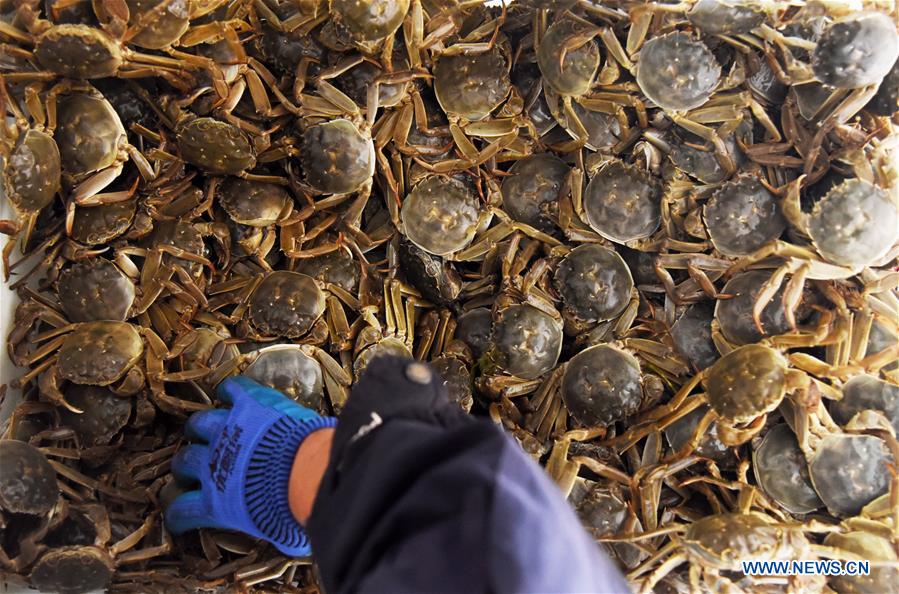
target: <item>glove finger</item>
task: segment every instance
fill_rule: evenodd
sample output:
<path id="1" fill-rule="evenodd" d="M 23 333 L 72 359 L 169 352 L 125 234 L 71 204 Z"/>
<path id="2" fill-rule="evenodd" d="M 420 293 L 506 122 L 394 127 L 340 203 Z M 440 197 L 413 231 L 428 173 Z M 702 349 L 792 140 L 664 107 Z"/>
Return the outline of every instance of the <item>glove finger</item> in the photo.
<path id="1" fill-rule="evenodd" d="M 185 433 L 191 439 L 203 440 L 208 443 L 221 433 L 222 429 L 227 422 L 230 413 L 226 410 L 219 409 L 211 410 L 194 413 L 188 420 L 185 427 Z"/>
<path id="2" fill-rule="evenodd" d="M 200 482 L 204 468 L 207 466 L 209 459 L 209 447 L 204 445 L 194 444 L 190 444 L 180 449 L 173 458 L 172 463 L 172 472 L 178 482 L 186 483 Z"/>
<path id="3" fill-rule="evenodd" d="M 233 404 L 243 398 L 251 397 L 255 399 L 253 392 L 266 387 L 249 378 L 242 376 L 233 376 L 225 379 L 217 386 L 217 394 L 220 401 L 227 404 Z"/>
<path id="4" fill-rule="evenodd" d="M 202 494 L 198 489 L 183 494 L 174 499 L 170 505 L 164 511 L 164 522 L 169 531 L 176 535 L 191 530 L 199 528 L 221 528 L 225 527 L 210 516 L 203 502 Z"/>

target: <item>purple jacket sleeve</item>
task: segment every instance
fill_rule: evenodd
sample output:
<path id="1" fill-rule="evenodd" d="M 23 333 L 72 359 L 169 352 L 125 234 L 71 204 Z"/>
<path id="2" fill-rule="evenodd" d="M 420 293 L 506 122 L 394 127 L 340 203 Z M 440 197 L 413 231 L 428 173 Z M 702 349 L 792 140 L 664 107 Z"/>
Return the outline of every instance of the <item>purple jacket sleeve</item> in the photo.
<path id="1" fill-rule="evenodd" d="M 578 523 L 577 518 L 552 481 L 504 433 L 488 421 L 469 416 L 448 401 L 439 382 L 432 376 L 424 384 L 420 375 L 405 373 L 411 361 L 387 357 L 374 361 L 349 400 L 338 425 L 330 461 L 307 527 L 326 591 L 334 594 L 348 592 L 396 593 L 411 592 L 629 592 L 625 580 Z"/>

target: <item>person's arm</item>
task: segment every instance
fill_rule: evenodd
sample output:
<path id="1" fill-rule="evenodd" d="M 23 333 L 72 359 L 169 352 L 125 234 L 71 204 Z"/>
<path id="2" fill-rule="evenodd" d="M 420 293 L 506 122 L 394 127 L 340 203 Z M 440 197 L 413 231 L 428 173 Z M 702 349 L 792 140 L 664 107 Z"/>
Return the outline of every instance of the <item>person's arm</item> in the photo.
<path id="1" fill-rule="evenodd" d="M 333 594 L 348 592 L 628 592 L 625 580 L 585 531 L 553 482 L 504 433 L 490 422 L 470 416 L 448 401 L 438 378 L 422 363 L 386 357 L 373 361 L 353 391 L 331 440 L 330 460 L 319 487 L 306 525 L 326 591 Z"/>

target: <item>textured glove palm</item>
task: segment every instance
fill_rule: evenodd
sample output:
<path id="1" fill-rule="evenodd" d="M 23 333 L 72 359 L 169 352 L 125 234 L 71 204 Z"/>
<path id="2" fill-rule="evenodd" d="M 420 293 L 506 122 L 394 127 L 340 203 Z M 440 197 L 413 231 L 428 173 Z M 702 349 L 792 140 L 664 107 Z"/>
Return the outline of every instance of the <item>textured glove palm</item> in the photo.
<path id="1" fill-rule="evenodd" d="M 336 419 L 323 416 L 244 376 L 225 379 L 218 389 L 219 400 L 233 407 L 194 413 L 187 422 L 186 433 L 191 438 L 205 443 L 191 444 L 181 449 L 173 459 L 172 472 L 180 483 L 199 483 L 199 488 L 176 497 L 165 513 L 166 526 L 175 534 L 202 527 L 233 529 L 269 541 L 288 556 L 308 556 L 311 551 L 305 533 L 290 511 L 288 500 L 288 484 L 296 452 L 305 438 L 318 429 L 336 426 Z"/>

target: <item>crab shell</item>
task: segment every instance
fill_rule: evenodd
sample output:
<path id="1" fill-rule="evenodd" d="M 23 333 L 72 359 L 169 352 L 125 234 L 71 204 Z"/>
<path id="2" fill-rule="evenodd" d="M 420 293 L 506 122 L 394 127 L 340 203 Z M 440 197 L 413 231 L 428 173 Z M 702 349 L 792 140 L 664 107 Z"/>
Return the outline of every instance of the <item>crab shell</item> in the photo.
<path id="1" fill-rule="evenodd" d="M 871 531 L 854 531 L 845 533 L 831 533 L 826 536 L 823 545 L 851 552 L 866 560 L 892 562 L 892 566 L 879 566 L 872 563 L 869 574 L 854 576 L 831 576 L 828 581 L 835 591 L 848 594 L 859 594 L 887 592 L 894 591 L 899 581 L 899 570 L 895 565 L 899 558 L 890 540 Z"/>
<path id="2" fill-rule="evenodd" d="M 447 256 L 467 246 L 474 237 L 479 219 L 479 204 L 477 199 L 464 184 L 454 179 L 437 175 L 428 177 L 416 185 L 403 201 L 400 214 L 403 232 L 407 238 L 426 252 L 439 256 Z"/>
<path id="3" fill-rule="evenodd" d="M 701 106 L 708 100 L 718 83 L 721 73 L 721 68 L 714 56 L 703 42 L 685 33 L 677 31 L 649 39 L 640 51 L 636 77 L 637 82 L 644 95 L 661 108 L 672 111 L 686 111 Z"/>
<path id="4" fill-rule="evenodd" d="M 75 413 L 63 407 L 59 409 L 61 423 L 73 429 L 78 435 L 81 444 L 88 446 L 106 445 L 128 422 L 133 407 L 131 398 L 119 396 L 106 387 L 73 384 L 67 387 L 65 395 L 67 402 L 85 412 Z"/>
<path id="5" fill-rule="evenodd" d="M 560 355 L 563 338 L 562 322 L 535 307 L 525 304 L 515 304 L 500 310 L 495 317 L 491 332 L 489 356 L 501 369 L 514 376 L 524 379 L 535 379 L 554 368 Z"/>
<path id="6" fill-rule="evenodd" d="M 494 46 L 490 51 L 477 54 L 460 54 L 443 56 L 437 62 L 433 70 L 435 78 L 434 89 L 436 97 L 440 105 L 449 116 L 463 118 L 469 121 L 482 120 L 504 101 L 510 91 L 509 65 L 499 46 Z"/>
<path id="7" fill-rule="evenodd" d="M 753 469 L 756 481 L 762 490 L 790 513 L 799 514 L 809 513 L 824 505 L 812 486 L 807 462 L 791 429 L 785 424 L 779 424 L 769 429 L 759 445 L 752 449 Z"/>
<path id="8" fill-rule="evenodd" d="M 747 559 L 770 560 L 794 558 L 809 544 L 801 532 L 775 525 L 762 514 L 752 512 L 747 514 L 733 513 L 721 513 L 700 518 L 688 526 L 683 539 L 691 555 L 711 567 L 724 570 L 741 570 L 741 561 Z"/>
<path id="9" fill-rule="evenodd" d="M 36 213 L 51 203 L 61 185 L 61 162 L 59 150 L 53 138 L 42 131 L 29 129 L 19 138 L 15 147 L 7 159 L 2 175 L 4 194 L 19 213 Z"/>
<path id="10" fill-rule="evenodd" d="M 490 336 L 492 323 L 492 314 L 490 310 L 486 308 L 475 308 L 460 315 L 457 320 L 457 328 L 454 336 L 470 347 L 475 358 L 479 358 L 489 347 Z"/>
<path id="11" fill-rule="evenodd" d="M 609 425 L 638 411 L 643 403 L 643 387 L 639 363 L 634 356 L 610 345 L 601 344 L 590 347 L 574 356 L 567 364 L 561 380 L 561 394 L 570 415 L 583 426 Z"/>
<path id="12" fill-rule="evenodd" d="M 625 310 L 629 302 L 634 284 L 629 268 L 621 257 L 613 250 L 594 244 L 585 244 L 576 247 L 562 259 L 556 270 L 554 284 L 565 305 L 565 310 L 577 320 L 588 322 L 599 322 L 613 319 Z"/>
<path id="13" fill-rule="evenodd" d="M 391 356 L 403 358 L 411 358 L 412 354 L 405 342 L 398 338 L 394 337 L 387 337 L 376 341 L 363 348 L 356 357 L 353 363 L 353 370 L 354 376 L 357 381 L 361 378 L 363 372 L 372 361 L 381 356 Z M 362 332 L 359 337 L 363 337 Z"/>
<path id="14" fill-rule="evenodd" d="M 823 31 L 812 55 L 811 65 L 816 76 L 822 83 L 839 88 L 857 88 L 879 83 L 891 69 L 899 56 L 899 38 L 893 18 L 880 12 L 860 12 L 834 22 Z"/>
<path id="15" fill-rule="evenodd" d="M 75 79 L 90 79 L 114 76 L 125 60 L 120 45 L 102 30 L 82 24 L 61 24 L 52 26 L 41 34 L 35 41 L 34 56 L 44 68 L 58 75 Z"/>
<path id="16" fill-rule="evenodd" d="M 54 135 L 60 154 L 63 171 L 71 176 L 81 176 L 109 167 L 117 160 L 120 147 L 127 142 L 126 131 L 118 115 L 110 103 L 99 94 L 85 93 L 75 93 L 60 97 L 57 103 L 57 111 L 58 123 Z"/>
<path id="17" fill-rule="evenodd" d="M 550 231 L 554 225 L 547 215 L 546 208 L 557 202 L 562 186 L 571 169 L 560 159 L 548 152 L 528 156 L 515 162 L 502 182 L 501 189 L 503 200 L 503 210 L 513 219 L 544 231 Z"/>
<path id="18" fill-rule="evenodd" d="M 734 34 L 747 33 L 764 23 L 767 15 L 759 3 L 745 0 L 698 0 L 687 13 L 687 17 L 691 24 L 699 29 L 706 35 Z"/>
<path id="19" fill-rule="evenodd" d="M 329 194 L 342 194 L 356 191 L 373 177 L 375 169 L 375 154 L 374 145 L 370 135 L 363 133 L 348 119 L 336 119 L 311 126 L 303 133 L 300 161 L 308 184 L 317 191 Z"/>
<path id="20" fill-rule="evenodd" d="M 106 551 L 96 546 L 68 546 L 48 550 L 33 566 L 30 577 L 31 585 L 44 592 L 58 592 L 62 594 L 79 594 L 104 590 L 112 577 L 114 569 L 114 561 Z"/>
<path id="21" fill-rule="evenodd" d="M 899 434 L 899 386 L 870 375 L 861 374 L 851 378 L 842 388 L 843 397 L 839 400 L 832 402 L 829 411 L 838 424 L 845 425 L 858 413 L 864 410 L 876 410 L 882 412 L 892 425 L 897 434 Z"/>
<path id="22" fill-rule="evenodd" d="M 134 325 L 125 322 L 111 321 L 94 321 L 78 324 L 71 333 L 67 335 L 58 352 L 58 369 L 62 378 L 77 384 L 104 386 L 112 384 L 123 377 L 129 369 L 139 361 L 144 351 L 144 343 L 140 333 Z"/>
<path id="23" fill-rule="evenodd" d="M 272 225 L 282 218 L 288 206 L 292 204 L 291 196 L 282 186 L 270 183 L 260 182 L 233 177 L 228 177 L 218 188 L 218 202 L 232 220 L 240 224 L 255 227 L 266 227 Z"/>
<path id="24" fill-rule="evenodd" d="M 63 309 L 71 322 L 84 322 L 96 320 L 110 320 L 123 321 L 127 318 L 136 296 L 134 283 L 113 263 L 103 258 L 97 258 L 77 262 L 62 271 L 59 277 L 57 291 Z"/>
<path id="25" fill-rule="evenodd" d="M 846 180 L 829 191 L 813 208 L 807 219 L 808 232 L 818 252 L 828 260 L 836 264 L 854 269 L 859 269 L 876 261 L 887 253 L 899 236 L 899 209 L 886 190 L 860 179 Z"/>
<path id="26" fill-rule="evenodd" d="M 90 245 L 97 245 L 106 243 L 125 233 L 131 226 L 135 218 L 137 209 L 137 199 L 89 207 L 78 207 L 75 211 L 71 237 L 78 242 Z"/>
<path id="27" fill-rule="evenodd" d="M 59 495 L 56 473 L 44 454 L 34 447 L 24 442 L 12 439 L 1 439 L 0 447 L 0 509 L 7 512 L 41 515 L 51 510 L 56 503 Z"/>
<path id="28" fill-rule="evenodd" d="M 716 301 L 714 316 L 718 323 L 725 338 L 734 344 L 740 345 L 757 342 L 764 337 L 785 333 L 791 329 L 782 303 L 783 287 L 772 297 L 772 302 L 765 307 L 760 317 L 765 334 L 760 333 L 752 318 L 753 305 L 762 287 L 771 276 L 770 271 L 760 270 L 753 270 L 733 276 L 725 285 L 721 292 L 732 297 L 728 299 L 721 299 Z"/>
<path id="29" fill-rule="evenodd" d="M 343 25 L 350 33 L 353 38 L 360 41 L 378 41 L 394 33 L 402 24 L 410 4 L 410 0 L 330 0 L 330 10 L 335 19 Z"/>
<path id="30" fill-rule="evenodd" d="M 825 437 L 809 459 L 809 467 L 812 483 L 830 513 L 839 517 L 849 517 L 857 515 L 864 506 L 888 491 L 890 483 L 889 467 L 896 465 L 884 440 L 868 435 L 832 434 Z"/>
<path id="31" fill-rule="evenodd" d="M 177 142 L 182 157 L 188 162 L 214 174 L 238 174 L 255 166 L 256 161 L 255 149 L 245 133 L 232 124 L 209 117 L 196 117 L 179 128 Z"/>
<path id="32" fill-rule="evenodd" d="M 298 263 L 295 270 L 314 278 L 323 283 L 331 283 L 340 287 L 352 294 L 357 291 L 361 273 L 360 268 L 350 252 L 344 248 L 315 257 L 301 259 Z"/>
<path id="33" fill-rule="evenodd" d="M 711 409 L 726 422 L 736 424 L 746 423 L 776 408 L 785 394 L 787 362 L 780 353 L 768 347 L 757 344 L 749 344 L 738 348 L 723 356 L 707 370 L 703 381 Z"/>
<path id="34" fill-rule="evenodd" d="M 584 32 L 584 26 L 570 19 L 560 19 L 549 27 L 540 43 L 537 53 L 537 62 L 546 83 L 555 91 L 563 95 L 578 96 L 585 94 L 592 85 L 600 62 L 600 53 L 597 44 L 591 40 L 577 48 L 567 52 L 563 63 L 559 58 L 562 46 L 569 38 Z"/>
<path id="35" fill-rule="evenodd" d="M 190 13 L 189 0 L 127 0 L 129 11 L 129 26 L 133 28 L 139 23 L 144 26 L 129 40 L 130 44 L 149 49 L 163 49 L 176 42 L 188 30 Z"/>
<path id="36" fill-rule="evenodd" d="M 664 430 L 665 436 L 672 450 L 676 453 L 685 446 L 692 436 L 697 426 L 710 408 L 706 405 L 701 405 L 694 410 L 667 426 Z M 713 422 L 707 430 L 693 452 L 697 455 L 713 460 L 721 466 L 725 464 L 731 465 L 734 459 L 731 448 L 723 443 L 718 436 L 717 424 Z"/>
<path id="37" fill-rule="evenodd" d="M 324 393 L 323 389 L 324 383 L 321 367 L 315 359 L 307 354 L 297 345 L 282 344 L 263 348 L 256 352 L 252 361 L 243 371 L 243 375 L 282 392 L 302 405 L 315 410 L 322 410 Z"/>
<path id="38" fill-rule="evenodd" d="M 587 222 L 590 227 L 605 238 L 617 243 L 625 243 L 652 235 L 661 224 L 661 190 L 658 184 L 649 174 L 633 166 L 617 161 L 611 161 L 602 167 L 593 177 L 587 187 L 583 199 L 583 207 Z"/>
<path id="39" fill-rule="evenodd" d="M 715 192 L 703 208 L 703 215 L 710 238 L 716 249 L 728 256 L 741 256 L 754 252 L 773 239 L 779 237 L 786 227 L 787 222 L 781 211 L 776 197 L 751 175 L 743 175 L 725 183 Z"/>
<path id="40" fill-rule="evenodd" d="M 720 355 L 712 339 L 711 328 L 715 306 L 707 301 L 701 301 L 690 306 L 677 320 L 672 326 L 670 332 L 676 349 L 689 360 L 696 369 L 705 369 L 714 363 Z"/>
<path id="41" fill-rule="evenodd" d="M 325 296 L 313 278 L 303 274 L 284 270 L 278 270 L 268 274 L 254 291 L 250 298 L 249 309 L 249 318 L 252 325 L 266 335 L 299 338 L 307 333 L 325 311 Z"/>

